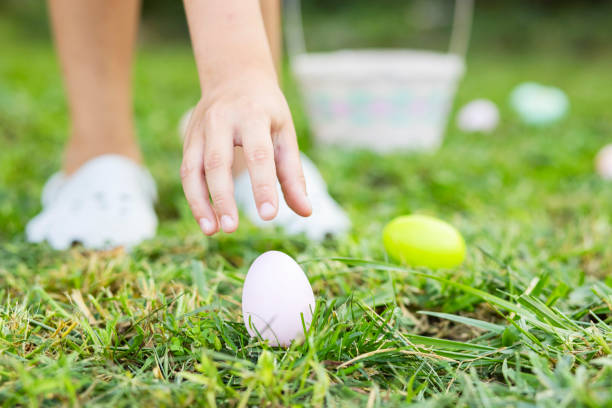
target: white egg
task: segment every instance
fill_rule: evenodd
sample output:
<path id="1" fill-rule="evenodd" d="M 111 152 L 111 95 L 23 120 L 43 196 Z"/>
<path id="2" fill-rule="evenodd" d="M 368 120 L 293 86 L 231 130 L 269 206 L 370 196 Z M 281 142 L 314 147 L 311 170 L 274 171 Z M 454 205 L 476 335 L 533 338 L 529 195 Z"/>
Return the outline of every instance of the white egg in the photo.
<path id="1" fill-rule="evenodd" d="M 608 144 L 601 149 L 598 153 L 595 160 L 595 164 L 597 172 L 602 178 L 608 180 L 612 180 L 612 144 Z"/>
<path id="2" fill-rule="evenodd" d="M 307 330 L 310 326 L 315 306 L 315 300 L 311 285 L 300 266 L 290 256 L 278 251 L 269 251 L 259 256 L 250 267 L 243 286 L 242 303 L 243 318 L 248 332 L 253 337 L 258 337 L 257 332 L 264 339 L 268 340 L 270 345 L 288 347 L 292 340 L 303 338 L 304 333 L 302 317 Z"/>
<path id="3" fill-rule="evenodd" d="M 499 122 L 499 111 L 495 103 L 486 99 L 477 99 L 466 104 L 459 112 L 457 118 L 457 125 L 462 131 L 469 132 L 490 132 L 496 128 Z"/>

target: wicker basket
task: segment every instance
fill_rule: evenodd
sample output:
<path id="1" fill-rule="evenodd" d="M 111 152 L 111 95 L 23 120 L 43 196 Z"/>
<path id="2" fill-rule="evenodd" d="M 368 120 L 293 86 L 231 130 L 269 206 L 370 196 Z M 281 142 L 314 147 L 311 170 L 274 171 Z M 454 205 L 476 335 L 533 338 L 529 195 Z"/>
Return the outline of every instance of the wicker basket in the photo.
<path id="1" fill-rule="evenodd" d="M 412 50 L 349 50 L 321 53 L 305 53 L 301 23 L 300 6 L 297 0 L 286 3 L 287 43 L 293 72 L 299 84 L 306 103 L 306 108 L 316 140 L 323 143 L 370 149 L 383 152 L 399 149 L 410 150 L 433 150 L 441 144 L 448 117 L 458 82 L 464 71 L 464 58 L 469 35 L 472 11 L 472 0 L 457 0 L 449 54 Z"/>

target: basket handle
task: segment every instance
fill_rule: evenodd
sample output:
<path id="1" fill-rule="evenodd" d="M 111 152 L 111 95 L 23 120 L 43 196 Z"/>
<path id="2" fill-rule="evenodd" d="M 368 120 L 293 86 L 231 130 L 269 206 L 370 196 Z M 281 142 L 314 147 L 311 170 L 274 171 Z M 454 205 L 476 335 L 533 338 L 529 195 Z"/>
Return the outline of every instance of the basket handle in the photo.
<path id="1" fill-rule="evenodd" d="M 473 14 L 473 6 L 474 0 L 456 0 L 455 4 L 451 34 L 448 52 L 465 58 L 467 51 L 470 39 Z"/>
<path id="2" fill-rule="evenodd" d="M 465 57 L 469 42 L 472 22 L 473 8 L 473 0 L 455 0 L 454 14 L 449 47 L 449 53 Z M 305 43 L 300 0 L 284 0 L 284 24 L 287 47 L 287 51 L 290 58 L 307 52 Z"/>

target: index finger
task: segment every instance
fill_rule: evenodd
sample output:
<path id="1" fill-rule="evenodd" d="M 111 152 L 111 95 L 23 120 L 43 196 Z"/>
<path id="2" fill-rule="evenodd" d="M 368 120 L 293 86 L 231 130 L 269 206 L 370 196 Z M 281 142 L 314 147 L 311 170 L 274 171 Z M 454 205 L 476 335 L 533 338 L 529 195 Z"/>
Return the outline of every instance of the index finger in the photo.
<path id="1" fill-rule="evenodd" d="M 204 233 L 209 236 L 218 231 L 218 225 L 215 213 L 210 203 L 208 190 L 203 170 L 204 144 L 202 135 L 193 134 L 196 130 L 197 126 L 192 124 L 188 130 L 184 148 L 183 159 L 181 167 L 181 179 L 184 192 L 192 213 Z"/>

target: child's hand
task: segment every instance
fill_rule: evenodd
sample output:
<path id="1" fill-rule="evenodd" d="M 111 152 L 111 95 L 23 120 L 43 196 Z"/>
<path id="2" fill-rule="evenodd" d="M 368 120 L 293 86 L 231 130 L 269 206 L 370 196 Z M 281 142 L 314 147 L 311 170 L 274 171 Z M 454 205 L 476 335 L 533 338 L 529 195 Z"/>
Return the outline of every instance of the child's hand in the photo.
<path id="1" fill-rule="evenodd" d="M 287 204 L 297 213 L 304 216 L 310 215 L 311 209 L 306 193 L 295 133 L 289 109 L 276 81 L 276 76 L 262 20 L 258 1 L 230 0 L 184 0 L 200 82 L 202 97 L 192 114 L 185 141 L 181 173 L 184 191 L 194 216 L 205 234 L 212 235 L 221 228 L 226 232 L 234 232 L 238 225 L 238 215 L 233 193 L 232 165 L 235 146 L 242 146 L 251 179 L 256 205 L 263 220 L 275 218 L 278 209 L 277 178 L 281 185 Z"/>
<path id="2" fill-rule="evenodd" d="M 193 111 L 185 139 L 181 174 L 184 191 L 192 212 L 205 234 L 211 235 L 219 231 L 219 226 L 226 232 L 234 232 L 238 225 L 238 214 L 233 192 L 232 165 L 235 146 L 242 146 L 251 179 L 255 201 L 261 218 L 268 221 L 276 216 L 278 205 L 276 182 L 280 182 L 287 203 L 298 215 L 307 216 L 311 213 L 310 203 L 307 197 L 295 132 L 289 108 L 273 74 L 269 70 L 237 66 L 234 72 L 225 72 L 202 87 L 203 96 Z"/>

